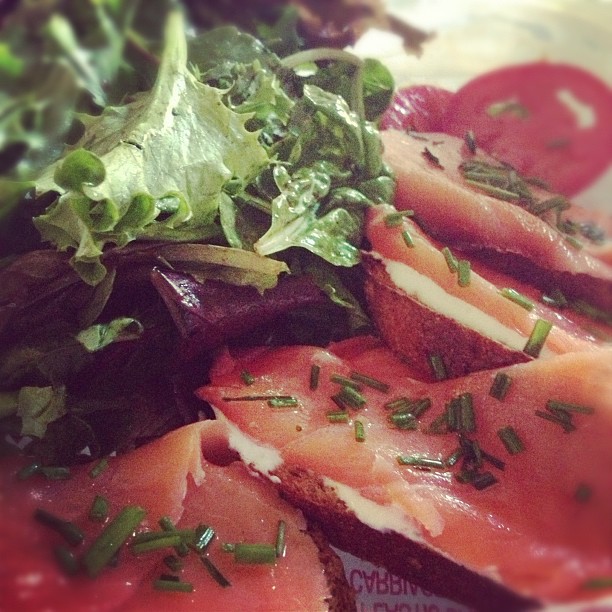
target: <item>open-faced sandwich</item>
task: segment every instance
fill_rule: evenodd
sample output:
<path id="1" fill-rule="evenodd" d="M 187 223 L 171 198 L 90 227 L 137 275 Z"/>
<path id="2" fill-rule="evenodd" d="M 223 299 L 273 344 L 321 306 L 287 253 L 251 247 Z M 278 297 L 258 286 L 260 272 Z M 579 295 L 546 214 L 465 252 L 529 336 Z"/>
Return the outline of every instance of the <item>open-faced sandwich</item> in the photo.
<path id="1" fill-rule="evenodd" d="M 0 611 L 229 610 L 362 610 L 334 547 L 442 596 L 477 610 L 603 610 L 612 606 L 612 282 L 610 215 L 581 208 L 571 197 L 603 171 L 612 157 L 612 94 L 609 85 L 574 67 L 538 62 L 494 74 L 454 92 L 423 86 L 398 91 L 387 67 L 344 50 L 367 27 L 400 28 L 378 3 L 348 3 L 346 12 L 309 2 L 253 3 L 234 17 L 235 3 L 161 3 L 157 9 L 134 2 L 13 3 L 0 28 L 0 509 Z M 426 37 L 404 26 L 407 48 Z M 575 111 L 577 100 L 591 111 L 587 127 Z M 561 163 L 573 179 L 556 177 Z M 536 80 L 544 96 L 531 95 Z"/>

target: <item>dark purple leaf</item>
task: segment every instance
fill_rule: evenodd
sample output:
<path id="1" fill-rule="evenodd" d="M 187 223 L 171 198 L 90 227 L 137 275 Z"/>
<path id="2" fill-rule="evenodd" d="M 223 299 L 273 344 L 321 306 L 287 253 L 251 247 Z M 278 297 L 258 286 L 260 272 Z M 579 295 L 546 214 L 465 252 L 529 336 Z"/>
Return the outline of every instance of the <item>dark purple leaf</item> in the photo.
<path id="1" fill-rule="evenodd" d="M 327 303 L 327 297 L 308 276 L 282 276 L 277 285 L 261 294 L 251 286 L 236 286 L 213 280 L 200 283 L 188 275 L 165 270 L 155 269 L 152 273 L 152 282 L 164 300 L 184 341 L 183 358 L 190 359 L 202 352 L 216 348 L 269 324 L 281 316 L 304 306 Z"/>

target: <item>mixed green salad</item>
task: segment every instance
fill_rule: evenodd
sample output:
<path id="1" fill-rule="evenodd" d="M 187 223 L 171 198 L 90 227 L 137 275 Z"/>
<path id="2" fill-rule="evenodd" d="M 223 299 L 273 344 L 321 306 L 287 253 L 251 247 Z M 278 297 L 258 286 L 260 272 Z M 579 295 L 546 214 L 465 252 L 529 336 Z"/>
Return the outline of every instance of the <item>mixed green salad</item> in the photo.
<path id="1" fill-rule="evenodd" d="M 216 350 L 227 344 L 302 342 L 323 344 L 369 328 L 360 293 L 359 251 L 366 207 L 391 201 L 394 180 L 382 160 L 376 121 L 388 104 L 394 85 L 390 73 L 378 60 L 361 60 L 339 48 L 310 48 L 300 33 L 296 9 L 282 5 L 268 9 L 247 28 L 198 22 L 187 6 L 160 3 L 154 10 L 134 0 L 92 0 L 88 2 L 21 2 L 4 16 L 0 36 L 0 431 L 4 446 L 19 444 L 48 464 L 64 464 L 126 450 L 199 417 L 205 408 L 194 400 L 191 391 L 206 382 L 207 364 Z"/>

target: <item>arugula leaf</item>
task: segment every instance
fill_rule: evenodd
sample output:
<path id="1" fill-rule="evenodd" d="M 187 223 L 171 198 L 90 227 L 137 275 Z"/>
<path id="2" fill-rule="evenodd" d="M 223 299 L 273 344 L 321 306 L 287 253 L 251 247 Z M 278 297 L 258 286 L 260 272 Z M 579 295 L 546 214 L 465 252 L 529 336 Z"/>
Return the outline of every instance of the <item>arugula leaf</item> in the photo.
<path id="1" fill-rule="evenodd" d="M 255 250 L 262 255 L 268 255 L 295 246 L 301 246 L 336 265 L 345 266 L 355 265 L 359 260 L 359 250 L 349 242 L 349 238 L 358 233 L 362 220 L 343 208 L 334 208 L 322 216 L 316 216 L 323 198 L 329 193 L 331 182 L 328 169 L 324 163 L 312 168 L 301 168 L 291 176 L 283 166 L 276 167 L 274 175 L 281 194 L 272 202 L 272 223 L 270 229 L 254 245 Z"/>
<path id="2" fill-rule="evenodd" d="M 138 339 L 144 330 L 142 324 L 134 318 L 128 317 L 120 317 L 106 324 L 97 324 L 81 331 L 77 335 L 77 339 L 85 348 L 88 352 L 94 352 L 102 349 L 114 342 L 133 340 Z"/>
<path id="3" fill-rule="evenodd" d="M 169 18 L 166 33 L 166 45 L 156 83 L 151 91 L 138 94 L 130 104 L 118 107 L 106 107 L 101 116 L 88 118 L 85 133 L 74 149 L 84 148 L 98 157 L 105 167 L 105 179 L 98 185 L 83 183 L 75 189 L 63 190 L 56 203 L 34 221 L 44 240 L 52 241 L 61 250 L 76 249 L 72 262 L 85 281 L 95 284 L 104 277 L 105 269 L 99 259 L 107 242 L 122 245 L 137 238 L 160 239 L 175 241 L 202 240 L 217 232 L 215 221 L 224 186 L 230 179 L 248 183 L 268 161 L 267 153 L 258 141 L 257 134 L 246 129 L 247 117 L 233 112 L 223 105 L 219 90 L 197 81 L 187 68 L 187 49 L 182 15 L 175 11 Z M 36 182 L 39 192 L 60 190 L 53 178 L 58 166 L 54 165 Z"/>

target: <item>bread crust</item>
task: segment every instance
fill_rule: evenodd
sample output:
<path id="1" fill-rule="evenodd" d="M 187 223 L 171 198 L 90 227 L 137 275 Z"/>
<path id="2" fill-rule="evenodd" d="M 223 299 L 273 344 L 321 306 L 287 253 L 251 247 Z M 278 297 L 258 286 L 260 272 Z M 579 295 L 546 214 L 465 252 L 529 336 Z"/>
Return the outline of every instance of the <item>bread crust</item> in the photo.
<path id="1" fill-rule="evenodd" d="M 409 363 L 426 380 L 434 380 L 429 358 L 431 354 L 440 356 L 444 362 L 446 373 L 449 378 L 462 376 L 478 370 L 499 368 L 518 363 L 530 361 L 531 357 L 524 352 L 511 349 L 464 326 L 451 319 L 432 310 L 411 297 L 396 287 L 386 271 L 383 263 L 368 253 L 363 253 L 363 264 L 366 271 L 365 292 L 371 315 L 380 334 L 390 348 Z"/>
<path id="2" fill-rule="evenodd" d="M 303 468 L 283 464 L 273 475 L 278 478 L 278 485 L 281 496 L 301 510 L 309 520 L 317 523 L 331 544 L 356 556 L 383 567 L 395 575 L 415 583 L 428 590 L 483 611 L 517 612 L 539 608 L 538 602 L 515 593 L 489 578 L 473 572 L 420 543 L 412 541 L 395 532 L 382 532 L 365 525 L 337 496 L 333 489 L 325 485 L 320 477 Z"/>
<path id="3" fill-rule="evenodd" d="M 331 547 L 323 531 L 318 523 L 309 522 L 308 527 L 308 532 L 311 538 L 319 549 L 319 560 L 324 569 L 325 575 L 331 594 L 328 600 L 329 606 L 329 612 L 349 612 L 356 611 L 356 593 L 347 580 L 342 561 L 336 553 Z"/>

